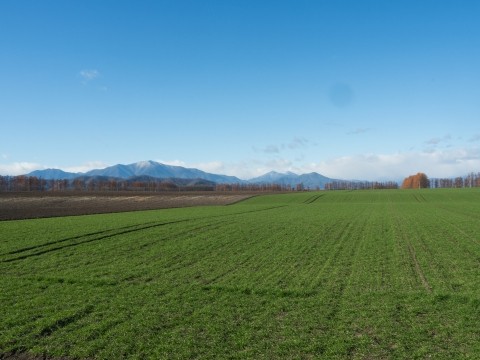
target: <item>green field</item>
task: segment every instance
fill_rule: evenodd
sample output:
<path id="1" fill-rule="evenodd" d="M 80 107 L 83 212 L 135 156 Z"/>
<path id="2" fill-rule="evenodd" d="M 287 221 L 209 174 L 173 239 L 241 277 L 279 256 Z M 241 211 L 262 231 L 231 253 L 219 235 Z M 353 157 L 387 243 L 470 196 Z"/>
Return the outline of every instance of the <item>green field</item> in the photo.
<path id="1" fill-rule="evenodd" d="M 120 359 L 205 358 L 297 359 L 301 358 L 350 359 L 480 359 L 480 191 L 476 189 L 442 190 L 438 189 L 300 193 L 260 196 L 232 205 L 30 220 L 0 222 L 0 354 L 25 353 L 76 358 Z"/>

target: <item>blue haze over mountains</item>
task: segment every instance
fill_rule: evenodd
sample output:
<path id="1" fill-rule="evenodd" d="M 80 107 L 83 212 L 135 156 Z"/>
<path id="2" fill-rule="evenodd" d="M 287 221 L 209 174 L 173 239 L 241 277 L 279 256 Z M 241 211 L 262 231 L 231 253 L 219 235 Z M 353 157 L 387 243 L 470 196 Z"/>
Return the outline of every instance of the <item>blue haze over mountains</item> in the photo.
<path id="1" fill-rule="evenodd" d="M 81 176 L 118 178 L 123 179 L 127 179 L 140 176 L 148 176 L 163 179 L 201 179 L 224 184 L 226 183 L 231 184 L 276 184 L 294 186 L 301 183 L 307 188 L 318 188 L 323 189 L 325 184 L 334 180 L 314 172 L 307 174 L 298 175 L 292 172 L 280 173 L 273 171 L 258 177 L 248 180 L 243 180 L 233 176 L 222 175 L 209 173 L 193 168 L 187 168 L 179 166 L 167 165 L 153 161 L 143 161 L 127 165 L 119 164 L 102 169 L 96 169 L 83 173 L 71 173 L 56 169 L 36 170 L 26 175 L 46 179 L 66 179 L 70 180 Z"/>

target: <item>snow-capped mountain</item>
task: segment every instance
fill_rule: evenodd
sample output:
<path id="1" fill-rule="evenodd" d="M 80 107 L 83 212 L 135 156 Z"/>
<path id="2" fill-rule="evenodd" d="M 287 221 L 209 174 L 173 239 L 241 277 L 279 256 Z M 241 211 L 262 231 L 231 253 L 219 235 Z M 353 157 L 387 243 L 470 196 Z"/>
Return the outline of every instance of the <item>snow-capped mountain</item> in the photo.
<path id="1" fill-rule="evenodd" d="M 56 169 L 36 170 L 26 175 L 46 179 L 73 179 L 77 177 L 102 177 L 128 179 L 133 177 L 146 176 L 163 179 L 175 178 L 176 179 L 201 179 L 211 181 L 217 183 L 239 184 L 243 183 L 260 184 L 275 184 L 292 186 L 293 187 L 302 183 L 304 187 L 313 189 L 318 188 L 323 189 L 325 184 L 333 180 L 317 173 L 304 174 L 299 175 L 292 172 L 282 173 L 272 171 L 259 177 L 254 178 L 247 181 L 231 176 L 208 173 L 194 168 L 187 168 L 179 166 L 168 165 L 153 161 L 142 161 L 126 165 L 119 164 L 102 169 L 97 169 L 89 171 L 85 173 L 71 173 Z"/>
<path id="2" fill-rule="evenodd" d="M 153 161 L 143 161 L 126 165 L 119 164 L 103 169 L 92 170 L 86 173 L 87 176 L 104 176 L 124 178 L 128 178 L 134 176 L 140 176 L 145 175 L 157 178 L 168 178 L 191 179 L 202 179 L 212 181 L 218 183 L 239 183 L 244 182 L 238 178 L 231 176 L 212 174 L 197 169 L 178 166 L 167 165 Z"/>
<path id="3" fill-rule="evenodd" d="M 198 179 L 202 179 L 219 183 L 243 183 L 244 181 L 236 177 L 232 176 L 213 174 L 196 169 L 162 164 L 154 161 L 142 161 L 126 165 L 119 164 L 102 169 L 97 169 L 89 171 L 85 173 L 70 173 L 55 169 L 37 170 L 28 174 L 30 176 L 34 176 L 45 179 L 72 179 L 81 176 L 99 176 L 126 179 L 137 176 L 148 176 L 158 178 Z"/>

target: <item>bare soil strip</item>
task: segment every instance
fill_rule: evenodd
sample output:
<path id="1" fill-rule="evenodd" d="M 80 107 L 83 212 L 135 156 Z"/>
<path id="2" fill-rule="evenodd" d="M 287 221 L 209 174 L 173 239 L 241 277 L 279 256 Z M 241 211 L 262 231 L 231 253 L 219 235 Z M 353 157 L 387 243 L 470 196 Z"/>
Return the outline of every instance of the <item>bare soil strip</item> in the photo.
<path id="1" fill-rule="evenodd" d="M 12 220 L 66 216 L 135 211 L 210 205 L 226 205 L 241 201 L 254 195 L 251 194 L 239 193 L 196 192 L 192 193 L 132 193 L 58 193 L 54 194 L 36 193 L 0 193 L 0 220 Z"/>

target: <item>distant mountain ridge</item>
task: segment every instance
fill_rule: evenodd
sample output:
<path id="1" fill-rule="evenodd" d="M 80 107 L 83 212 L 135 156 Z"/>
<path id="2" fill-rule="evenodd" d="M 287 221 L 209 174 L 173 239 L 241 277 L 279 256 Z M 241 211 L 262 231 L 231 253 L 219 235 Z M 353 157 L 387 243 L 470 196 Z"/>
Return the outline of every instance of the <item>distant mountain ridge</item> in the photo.
<path id="1" fill-rule="evenodd" d="M 317 188 L 323 189 L 326 183 L 332 182 L 336 180 L 324 176 L 315 172 L 307 174 L 303 174 L 299 175 L 292 172 L 282 173 L 272 171 L 259 177 L 254 178 L 249 180 L 249 183 L 266 184 L 273 183 L 282 185 L 295 186 L 302 183 L 305 188 L 313 189 Z"/>
<path id="2" fill-rule="evenodd" d="M 41 178 L 47 180 L 55 179 L 69 180 L 73 179 L 79 176 L 83 176 L 85 174 L 81 173 L 76 173 L 66 172 L 62 170 L 58 169 L 54 169 L 48 168 L 50 169 L 39 170 L 35 170 L 25 175 L 29 176 L 33 176 L 39 178 Z"/>
<path id="3" fill-rule="evenodd" d="M 216 183 L 229 184 L 275 184 L 291 186 L 293 187 L 302 183 L 304 187 L 313 189 L 318 188 L 323 189 L 326 183 L 330 182 L 335 180 L 314 172 L 307 174 L 303 174 L 299 175 L 292 172 L 282 173 L 273 171 L 258 177 L 248 180 L 243 180 L 233 176 L 214 174 L 205 172 L 198 169 L 164 164 L 149 160 L 151 161 L 143 161 L 126 165 L 119 164 L 101 169 L 96 169 L 83 173 L 75 173 L 67 172 L 57 169 L 36 170 L 26 175 L 49 180 L 65 179 L 70 180 L 79 177 L 106 177 L 123 179 L 127 179 L 145 176 L 162 179 L 201 179 Z"/>
<path id="4" fill-rule="evenodd" d="M 143 161 L 127 165 L 119 164 L 102 169 L 98 169 L 89 171 L 84 175 L 91 176 L 108 176 L 126 179 L 135 176 L 141 176 L 145 175 L 157 178 L 199 179 L 203 179 L 217 183 L 241 183 L 244 181 L 234 176 L 221 175 L 208 173 L 194 168 L 187 168 L 179 166 L 167 165 L 149 160 L 151 161 Z"/>

